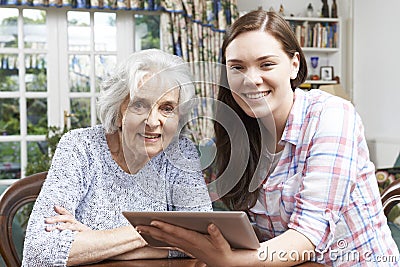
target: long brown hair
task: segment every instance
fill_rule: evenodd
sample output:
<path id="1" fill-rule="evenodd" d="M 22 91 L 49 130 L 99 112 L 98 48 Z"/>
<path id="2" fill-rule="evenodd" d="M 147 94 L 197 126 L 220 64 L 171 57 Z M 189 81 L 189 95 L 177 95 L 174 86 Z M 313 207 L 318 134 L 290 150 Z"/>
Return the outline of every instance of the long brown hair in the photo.
<path id="1" fill-rule="evenodd" d="M 292 91 L 305 81 L 307 74 L 307 66 L 305 58 L 301 48 L 292 30 L 286 20 L 276 13 L 262 10 L 257 10 L 246 14 L 235 21 L 227 31 L 222 47 L 222 64 L 221 81 L 218 96 L 218 100 L 229 106 L 237 114 L 244 126 L 247 132 L 249 148 L 246 150 L 250 152 L 245 159 L 240 159 L 246 161 L 246 167 L 240 179 L 232 189 L 222 197 L 223 202 L 229 208 L 235 210 L 247 210 L 256 204 L 258 193 L 258 189 L 250 193 L 249 186 L 251 181 L 256 171 L 260 159 L 261 149 L 265 144 L 262 140 L 262 135 L 263 127 L 260 127 L 258 120 L 247 115 L 239 106 L 233 98 L 232 93 L 228 86 L 226 71 L 225 67 L 226 61 L 225 55 L 227 46 L 241 33 L 252 31 L 265 31 L 272 35 L 277 41 L 281 43 L 283 50 L 290 59 L 297 53 L 299 53 L 300 59 L 300 64 L 299 71 L 296 78 L 290 80 Z M 244 156 L 241 149 L 234 148 L 240 153 L 230 151 L 233 143 L 235 147 L 244 143 L 240 137 L 234 133 L 228 133 L 224 127 L 219 122 L 223 119 L 217 108 L 216 119 L 214 126 L 216 137 L 217 154 L 216 158 L 217 170 L 217 177 L 221 176 L 228 166 L 237 163 L 232 163 L 232 159 L 236 159 Z M 220 195 L 226 188 L 223 182 L 217 185 Z"/>

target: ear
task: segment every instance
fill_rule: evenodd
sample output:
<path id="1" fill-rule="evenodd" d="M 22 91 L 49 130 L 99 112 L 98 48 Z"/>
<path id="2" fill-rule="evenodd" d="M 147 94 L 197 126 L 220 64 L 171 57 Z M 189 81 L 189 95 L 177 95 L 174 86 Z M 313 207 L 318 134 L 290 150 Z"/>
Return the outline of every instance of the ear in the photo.
<path id="1" fill-rule="evenodd" d="M 116 120 L 116 124 L 118 128 L 121 128 L 123 123 L 122 122 L 125 113 L 127 108 L 128 108 L 129 102 L 130 101 L 129 94 L 124 100 L 121 105 L 117 114 Z"/>
<path id="2" fill-rule="evenodd" d="M 297 76 L 300 66 L 300 54 L 297 52 L 295 52 L 295 53 L 291 60 L 291 70 L 290 77 L 292 80 L 297 78 Z"/>
<path id="3" fill-rule="evenodd" d="M 116 122 L 116 124 L 118 128 L 121 128 L 122 126 L 122 117 L 123 117 L 120 111 L 117 113 Z"/>

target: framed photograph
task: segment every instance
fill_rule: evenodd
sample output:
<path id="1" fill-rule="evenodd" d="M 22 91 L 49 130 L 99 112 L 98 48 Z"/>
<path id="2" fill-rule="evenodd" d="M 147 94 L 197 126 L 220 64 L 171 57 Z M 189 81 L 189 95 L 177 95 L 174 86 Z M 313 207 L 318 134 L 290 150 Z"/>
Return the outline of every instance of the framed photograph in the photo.
<path id="1" fill-rule="evenodd" d="M 321 66 L 320 69 L 320 76 L 322 80 L 329 81 L 333 80 L 334 75 L 334 71 L 333 66 Z"/>

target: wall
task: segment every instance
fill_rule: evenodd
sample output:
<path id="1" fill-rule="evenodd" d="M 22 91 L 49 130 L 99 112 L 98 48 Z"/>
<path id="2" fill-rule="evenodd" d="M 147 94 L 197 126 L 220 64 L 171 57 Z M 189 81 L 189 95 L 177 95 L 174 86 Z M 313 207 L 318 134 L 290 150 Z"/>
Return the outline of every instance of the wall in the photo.
<path id="1" fill-rule="evenodd" d="M 400 69 L 400 51 L 399 47 L 400 39 L 400 30 L 396 26 L 398 22 L 398 14 L 400 10 L 400 0 L 385 0 L 383 5 L 382 1 L 374 0 L 337 0 L 339 10 L 338 13 L 342 20 L 343 41 L 342 72 L 345 82 L 344 86 L 347 92 L 352 96 L 353 102 L 363 121 L 370 151 L 371 159 L 378 168 L 391 167 L 400 151 L 400 99 L 400 84 L 397 80 Z M 277 12 L 282 2 L 286 14 L 302 15 L 308 3 L 312 3 L 314 11 L 322 7 L 322 2 L 318 0 L 296 1 L 288 0 L 284 1 L 238 0 L 238 9 L 243 12 L 255 9 L 261 6 L 266 10 L 272 6 Z M 333 0 L 328 0 L 329 6 Z"/>
<path id="2" fill-rule="evenodd" d="M 400 1 L 396 0 L 385 0 L 384 2 L 376 0 L 354 0 L 354 92 L 353 99 L 358 111 L 364 122 L 366 134 L 370 144 L 371 156 L 377 167 L 392 167 L 400 150 L 400 85 L 399 81 L 400 61 L 400 51 L 399 47 L 400 39 L 399 21 Z"/>

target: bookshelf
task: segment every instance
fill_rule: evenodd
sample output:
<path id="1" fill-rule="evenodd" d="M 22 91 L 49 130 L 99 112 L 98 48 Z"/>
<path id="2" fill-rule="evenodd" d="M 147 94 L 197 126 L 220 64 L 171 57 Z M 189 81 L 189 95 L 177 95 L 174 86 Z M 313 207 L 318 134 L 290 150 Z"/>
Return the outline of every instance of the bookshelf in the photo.
<path id="1" fill-rule="evenodd" d="M 340 27 L 341 23 L 340 18 L 303 17 L 285 17 L 292 28 L 304 52 L 308 65 L 309 75 L 303 87 L 308 89 L 317 88 L 321 85 L 326 84 L 337 84 L 336 80 L 329 81 L 323 80 L 317 80 L 311 79 L 311 75 L 320 75 L 320 66 L 332 66 L 334 70 L 333 76 L 341 77 L 342 53 L 341 36 Z M 316 69 L 312 68 L 310 57 L 318 57 L 318 65 Z"/>

